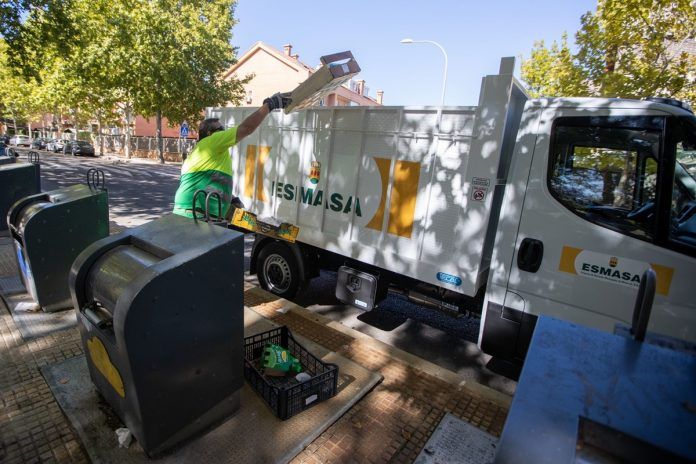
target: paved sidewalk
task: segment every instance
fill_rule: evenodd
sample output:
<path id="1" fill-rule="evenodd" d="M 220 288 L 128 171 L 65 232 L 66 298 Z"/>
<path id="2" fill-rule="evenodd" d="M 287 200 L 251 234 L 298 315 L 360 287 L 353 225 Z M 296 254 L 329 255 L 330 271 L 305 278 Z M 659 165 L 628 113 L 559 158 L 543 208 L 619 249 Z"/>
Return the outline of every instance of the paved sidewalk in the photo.
<path id="1" fill-rule="evenodd" d="M 500 435 L 511 401 L 509 397 L 477 384 L 466 383 L 456 374 L 385 344 L 247 284 L 245 291 L 245 304 L 275 323 L 287 325 L 291 330 L 384 376 L 384 381 L 373 390 L 294 459 L 293 463 L 318 463 L 341 462 L 372 463 L 383 462 L 408 463 L 414 460 L 444 415 L 449 412 L 496 436 Z M 65 330 L 28 342 L 23 341 L 5 304 L 0 300 L 0 445 L 0 463 L 61 462 L 89 462 L 82 446 L 39 371 L 40 367 L 83 354 L 77 328 Z M 14 263 L 7 262 L 11 254 L 6 240 L 0 243 L 0 278 L 15 272 Z"/>

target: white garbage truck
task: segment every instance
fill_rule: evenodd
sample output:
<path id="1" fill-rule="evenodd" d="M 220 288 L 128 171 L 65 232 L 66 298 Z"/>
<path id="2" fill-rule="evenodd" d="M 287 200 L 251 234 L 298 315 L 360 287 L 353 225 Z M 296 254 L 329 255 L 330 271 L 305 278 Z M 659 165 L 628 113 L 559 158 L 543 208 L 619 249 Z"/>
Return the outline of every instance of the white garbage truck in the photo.
<path id="1" fill-rule="evenodd" d="M 251 269 L 265 289 L 290 298 L 322 269 L 338 271 L 336 297 L 365 310 L 374 309 L 390 289 L 435 309 L 460 312 L 475 311 L 481 314 L 479 345 L 484 352 L 509 362 L 522 363 L 538 316 L 544 314 L 609 331 L 618 323 L 630 324 L 641 275 L 650 267 L 656 273 L 656 293 L 648 331 L 689 342 L 696 342 L 696 117 L 687 105 L 671 99 L 628 100 L 597 98 L 531 98 L 513 75 L 514 58 L 502 58 L 499 73 L 483 77 L 478 107 L 320 107 L 287 114 L 273 113 L 257 131 L 231 150 L 235 180 L 234 190 L 250 212 L 281 224 L 282 234 L 265 234 L 258 228 L 251 258 Z M 206 117 L 218 117 L 227 127 L 239 124 L 255 108 L 210 108 Z"/>

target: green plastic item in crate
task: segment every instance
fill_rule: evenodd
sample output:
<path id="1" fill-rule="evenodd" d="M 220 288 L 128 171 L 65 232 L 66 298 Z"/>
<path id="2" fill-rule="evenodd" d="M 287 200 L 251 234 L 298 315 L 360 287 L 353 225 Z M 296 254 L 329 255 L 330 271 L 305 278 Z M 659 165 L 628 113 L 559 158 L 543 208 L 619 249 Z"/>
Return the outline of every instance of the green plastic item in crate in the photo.
<path id="1" fill-rule="evenodd" d="M 303 371 L 300 361 L 296 358 L 285 348 L 271 343 L 267 343 L 264 348 L 262 359 L 262 365 L 264 369 L 264 373 L 268 375 L 284 375 L 290 372 L 295 373 L 299 373 Z"/>

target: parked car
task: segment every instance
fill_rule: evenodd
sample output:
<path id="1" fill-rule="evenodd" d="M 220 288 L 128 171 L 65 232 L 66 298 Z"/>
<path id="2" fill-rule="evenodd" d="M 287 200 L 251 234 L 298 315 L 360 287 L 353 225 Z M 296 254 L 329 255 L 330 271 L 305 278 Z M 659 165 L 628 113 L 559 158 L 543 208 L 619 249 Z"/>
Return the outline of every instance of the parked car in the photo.
<path id="1" fill-rule="evenodd" d="M 68 140 L 54 139 L 50 141 L 47 144 L 46 150 L 54 152 L 62 152 L 65 144 L 71 142 Z"/>
<path id="2" fill-rule="evenodd" d="M 44 138 L 34 138 L 31 143 L 31 148 L 45 150 L 47 147 L 48 140 Z"/>
<path id="3" fill-rule="evenodd" d="M 95 150 L 91 143 L 81 140 L 77 141 L 73 141 L 67 142 L 64 146 L 63 152 L 67 154 L 71 154 L 75 156 L 80 155 L 84 155 L 95 156 Z"/>
<path id="4" fill-rule="evenodd" d="M 31 141 L 28 135 L 14 135 L 10 140 L 10 145 L 16 146 L 20 146 L 31 147 Z"/>

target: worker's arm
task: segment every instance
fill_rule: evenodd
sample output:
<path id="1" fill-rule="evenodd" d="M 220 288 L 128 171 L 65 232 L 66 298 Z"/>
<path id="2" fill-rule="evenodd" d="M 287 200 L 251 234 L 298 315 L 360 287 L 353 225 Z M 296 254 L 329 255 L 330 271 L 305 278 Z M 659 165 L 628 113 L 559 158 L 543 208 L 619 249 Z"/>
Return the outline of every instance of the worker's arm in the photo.
<path id="1" fill-rule="evenodd" d="M 269 113 L 274 110 L 284 108 L 290 103 L 289 93 L 277 93 L 272 96 L 265 99 L 262 106 L 256 111 L 249 116 L 237 127 L 236 142 L 238 143 L 246 137 L 255 131 Z"/>
<path id="2" fill-rule="evenodd" d="M 270 110 L 266 104 L 264 104 L 256 111 L 242 121 L 242 123 L 237 127 L 236 138 L 237 144 L 246 137 L 255 131 L 265 118 L 270 112 Z"/>

